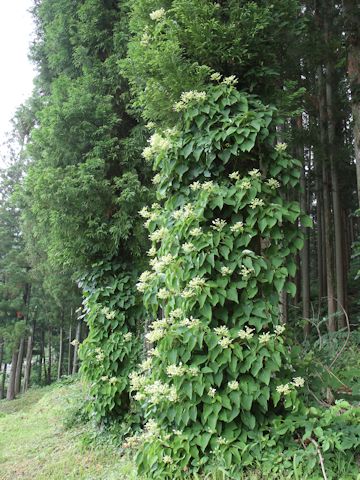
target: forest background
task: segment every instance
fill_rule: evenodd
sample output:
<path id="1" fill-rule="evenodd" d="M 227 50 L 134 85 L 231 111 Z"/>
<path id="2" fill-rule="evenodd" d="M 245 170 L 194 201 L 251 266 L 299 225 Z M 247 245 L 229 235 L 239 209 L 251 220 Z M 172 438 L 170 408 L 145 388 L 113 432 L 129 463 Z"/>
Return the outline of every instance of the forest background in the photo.
<path id="1" fill-rule="evenodd" d="M 81 2 L 36 0 L 32 9 L 37 28 L 30 54 L 37 70 L 33 95 L 17 110 L 7 155 L 8 167 L 0 171 L 0 398 L 13 399 L 32 385 L 43 385 L 78 371 L 80 353 L 82 373 L 89 385 L 87 413 L 99 423 L 127 422 L 134 433 L 157 412 L 163 426 L 173 424 L 175 414 L 169 406 L 135 406 L 145 395 L 134 373 L 139 358 L 145 359 L 153 344 L 160 340 L 170 366 L 181 367 L 185 352 L 159 335 L 164 326 L 155 324 L 180 306 L 205 318 L 215 333 L 205 330 L 205 351 L 226 346 L 229 329 L 237 326 L 266 335 L 286 324 L 285 348 L 275 345 L 272 354 L 279 352 L 279 365 L 266 370 L 260 348 L 249 363 L 255 384 L 263 371 L 264 390 L 258 413 L 250 386 L 240 402 L 250 402 L 250 409 L 231 404 L 232 418 L 217 411 L 219 425 L 238 420 L 246 429 L 262 431 L 264 412 L 277 412 L 282 383 L 269 387 L 270 378 L 288 362 L 293 364 L 297 378 L 306 379 L 300 402 L 325 408 L 344 398 L 348 403 L 341 407 L 348 417 L 360 398 L 359 365 L 359 292 L 360 108 L 360 6 L 356 0 L 323 0 L 225 1 L 85 0 Z M 223 239 L 220 220 L 233 221 L 247 242 L 207 246 L 208 270 L 193 258 L 192 278 L 212 277 L 211 294 L 195 284 L 201 307 L 170 300 L 179 270 L 170 271 L 166 286 L 154 283 L 149 294 L 150 271 L 164 272 L 182 252 L 191 258 L 197 246 L 188 233 L 180 250 L 174 250 L 175 235 L 165 231 L 175 210 L 196 223 L 189 202 L 199 208 L 203 198 L 197 182 L 215 182 L 218 187 L 197 228 L 206 224 Z M 199 461 L 199 453 L 214 449 L 211 434 L 198 433 L 199 445 L 190 434 L 183 441 L 191 447 L 185 457 L 166 450 L 162 439 L 159 448 L 138 455 L 139 470 L 164 479 L 191 464 L 195 472 L 208 467 Z M 229 213 L 231 187 L 226 180 L 260 182 L 272 170 L 266 188 L 256 184 L 246 205 Z M 176 386 L 189 399 L 184 426 L 199 422 L 193 403 L 213 405 L 195 385 L 196 375 L 191 376 Z M 259 310 L 234 324 L 221 313 L 209 314 L 207 305 L 220 313 L 222 291 L 227 312 L 234 312 L 232 304 L 256 304 Z M 242 102 L 249 106 L 238 131 L 225 122 L 216 132 L 208 121 L 209 115 L 226 120 Z M 225 379 L 238 382 L 226 369 L 206 387 L 207 393 L 221 388 Z M 226 443 L 236 441 L 224 434 L 224 463 L 228 470 L 237 458 L 240 446 L 225 455 Z M 359 432 L 349 425 L 348 447 L 342 445 L 339 452 L 359 448 Z M 295 396 L 283 408 L 302 411 Z M 247 280 L 262 269 L 273 272 L 262 279 Z M 328 436 L 319 432 L 310 437 L 323 446 Z M 162 381 L 167 375 L 159 366 L 152 381 Z M 252 257 L 235 265 L 235 259 L 251 249 Z M 155 247 L 160 240 L 161 255 L 154 265 Z M 241 209 L 249 211 L 255 220 L 247 223 Z M 333 438 L 328 453 L 339 447 Z M 277 216 L 268 205 L 280 205 Z M 219 317 L 228 330 L 219 331 Z M 207 145 L 201 145 L 206 125 Z M 208 152 L 220 151 L 208 162 Z M 169 377 L 181 377 L 178 370 L 173 370 Z M 277 243 L 273 251 L 265 241 Z M 189 346 L 190 336 L 179 343 Z M 169 386 L 166 395 L 174 393 Z"/>

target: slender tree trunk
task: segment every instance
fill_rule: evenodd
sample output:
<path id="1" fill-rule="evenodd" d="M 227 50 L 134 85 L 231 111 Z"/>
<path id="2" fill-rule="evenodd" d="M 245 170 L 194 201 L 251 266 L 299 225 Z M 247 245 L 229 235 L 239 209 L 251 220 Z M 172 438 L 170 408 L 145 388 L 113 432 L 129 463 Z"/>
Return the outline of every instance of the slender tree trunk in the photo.
<path id="1" fill-rule="evenodd" d="M 22 370 L 23 364 L 24 350 L 25 340 L 23 336 L 20 340 L 19 347 L 16 370 L 15 375 L 15 396 L 16 396 L 20 393 L 21 389 L 21 384 Z"/>
<path id="2" fill-rule="evenodd" d="M 6 399 L 9 400 L 13 400 L 15 397 L 15 388 L 16 374 L 18 355 L 18 346 L 15 346 L 13 350 L 11 364 L 11 368 L 8 386 Z"/>
<path id="3" fill-rule="evenodd" d="M 3 385 L 3 377 L 4 375 L 2 367 L 4 355 L 4 339 L 2 338 L 0 338 L 0 377 L 1 375 L 0 382 L 0 401 L 3 397 L 4 388 Z M 6 368 L 6 364 L 4 364 L 4 369 Z"/>
<path id="4" fill-rule="evenodd" d="M 304 239 L 304 247 L 300 253 L 301 257 L 301 276 L 302 298 L 302 316 L 306 323 L 304 329 L 305 337 L 310 333 L 310 325 L 309 321 L 310 315 L 310 274 L 309 251 L 309 242 L 308 231 L 306 228 L 302 228 Z M 302 212 L 308 214 L 307 193 L 305 170 L 305 158 L 304 161 L 304 166 L 301 172 L 300 187 L 301 185 L 300 203 Z"/>
<path id="5" fill-rule="evenodd" d="M 353 120 L 354 142 L 354 146 L 357 181 L 357 189 L 359 205 L 360 207 L 360 6 L 358 0 L 343 0 L 343 4 L 345 16 L 345 27 L 347 35 L 347 58 L 348 76 L 351 92 L 351 104 Z"/>
<path id="6" fill-rule="evenodd" d="M 52 380 L 52 333 L 50 329 L 48 333 L 49 345 L 48 366 L 47 381 L 48 384 L 51 384 Z"/>
<path id="7" fill-rule="evenodd" d="M 333 267 L 333 260 L 331 222 L 331 207 L 329 181 L 328 170 L 323 158 L 322 167 L 323 198 L 324 214 L 324 236 L 326 275 L 328 315 L 328 327 L 329 331 L 336 331 L 335 304 L 335 293 Z M 324 153 L 327 154 L 328 150 L 328 140 L 326 126 L 326 100 L 324 92 L 322 67 L 320 66 L 318 70 L 319 100 L 320 135 Z"/>
<path id="8" fill-rule="evenodd" d="M 69 329 L 69 333 L 68 350 L 68 375 L 71 375 L 72 371 L 72 343 L 71 345 L 72 337 L 72 327 L 70 323 Z M 71 317 L 70 321 L 72 319 Z M 72 315 L 71 316 L 72 318 Z"/>
<path id="9" fill-rule="evenodd" d="M 2 400 L 4 398 L 5 394 L 5 386 L 7 370 L 7 363 L 4 363 L 3 370 L 2 368 L 2 373 L 0 381 L 0 400 Z"/>
<path id="10" fill-rule="evenodd" d="M 59 350 L 58 365 L 57 378 L 59 381 L 62 375 L 63 354 L 63 327 L 61 324 L 59 335 Z"/>
<path id="11" fill-rule="evenodd" d="M 31 367 L 32 363 L 33 341 L 35 329 L 35 321 L 31 327 L 31 331 L 28 337 L 27 343 L 26 358 L 25 370 L 24 377 L 23 392 L 25 392 L 29 387 L 30 383 Z"/>
<path id="12" fill-rule="evenodd" d="M 319 158 L 315 158 L 316 166 L 315 170 L 316 172 L 316 215 L 316 234 L 317 241 L 316 245 L 317 249 L 317 262 L 318 294 L 319 312 L 321 306 L 322 300 L 325 295 L 326 283 L 325 276 L 324 253 L 323 249 L 324 241 L 323 229 L 324 231 L 323 210 L 322 183 L 321 180 L 322 179 L 321 164 Z"/>
<path id="13" fill-rule="evenodd" d="M 343 310 L 345 307 L 345 276 L 343 260 L 343 250 L 344 248 L 341 209 L 340 202 L 340 194 L 338 180 L 338 174 L 336 166 L 336 154 L 337 150 L 336 146 L 335 131 L 334 98 L 333 83 L 334 85 L 334 70 L 333 61 L 329 56 L 326 66 L 326 105 L 328 130 L 328 152 L 330 163 L 334 225 L 335 241 L 336 300 L 335 308 L 339 327 L 342 328 L 345 326 L 345 319 Z M 330 50 L 331 35 L 328 15 L 325 13 L 324 30 L 325 42 Z M 332 10 L 332 4 L 328 4 L 328 12 Z"/>
<path id="14" fill-rule="evenodd" d="M 72 373 L 73 375 L 77 373 L 78 369 L 78 346 L 80 342 L 81 336 L 81 320 L 79 320 L 77 324 L 76 333 L 75 343 L 74 347 L 73 364 Z"/>

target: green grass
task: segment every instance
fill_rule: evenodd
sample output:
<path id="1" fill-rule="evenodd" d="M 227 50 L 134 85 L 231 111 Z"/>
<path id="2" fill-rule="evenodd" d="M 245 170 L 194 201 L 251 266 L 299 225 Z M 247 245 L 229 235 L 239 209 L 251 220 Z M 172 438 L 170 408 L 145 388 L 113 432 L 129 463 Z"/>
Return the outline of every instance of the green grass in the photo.
<path id="1" fill-rule="evenodd" d="M 111 446 L 96 446 L 96 450 L 84 446 L 83 438 L 85 433 L 83 427 L 77 427 L 70 429 L 64 429 L 63 420 L 67 408 L 75 390 L 79 388 L 79 384 L 72 385 L 57 385 L 49 387 L 33 389 L 13 402 L 0 401 L 0 480 L 7 480 L 76 480 L 131 480 L 136 479 L 132 463 L 121 457 L 117 449 Z"/>

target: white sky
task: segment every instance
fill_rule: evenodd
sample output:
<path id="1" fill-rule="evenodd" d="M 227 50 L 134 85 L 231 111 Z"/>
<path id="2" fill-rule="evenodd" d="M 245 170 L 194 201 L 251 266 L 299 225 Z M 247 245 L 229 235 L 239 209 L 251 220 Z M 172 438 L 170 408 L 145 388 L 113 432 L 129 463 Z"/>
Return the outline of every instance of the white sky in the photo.
<path id="1" fill-rule="evenodd" d="M 0 0 L 0 55 L 1 61 L 0 90 L 0 148 L 3 152 L 2 144 L 5 138 L 5 134 L 11 129 L 10 121 L 19 105 L 31 94 L 33 85 L 34 69 L 28 58 L 29 47 L 34 28 L 31 15 L 28 11 L 32 4 L 32 0 Z"/>

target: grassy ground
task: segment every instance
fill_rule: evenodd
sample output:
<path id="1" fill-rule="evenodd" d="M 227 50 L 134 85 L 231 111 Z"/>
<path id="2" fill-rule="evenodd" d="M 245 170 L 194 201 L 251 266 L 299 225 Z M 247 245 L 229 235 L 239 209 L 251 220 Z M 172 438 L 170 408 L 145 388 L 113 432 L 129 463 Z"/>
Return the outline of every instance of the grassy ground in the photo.
<path id="1" fill-rule="evenodd" d="M 76 480 L 132 480 L 136 478 L 131 463 L 121 458 L 116 449 L 110 446 L 102 447 L 97 446 L 96 451 L 88 448 L 84 447 L 82 440 L 84 433 L 81 428 L 63 429 L 63 417 L 74 390 L 79 385 L 58 385 L 53 387 L 33 389 L 13 402 L 0 401 L 0 480 L 7 480 Z"/>

